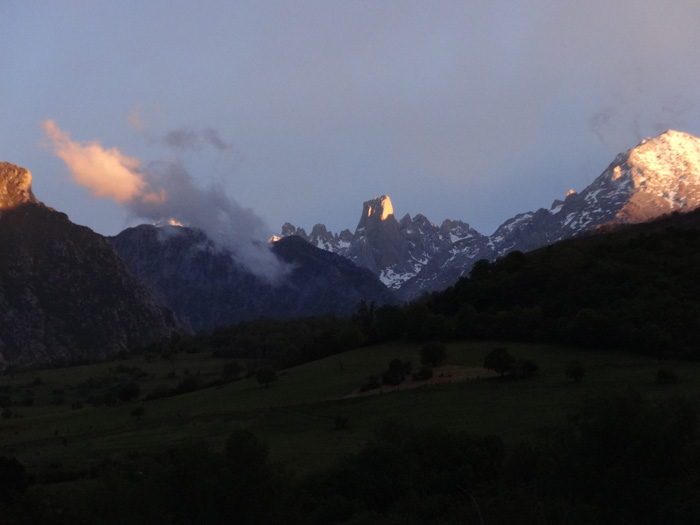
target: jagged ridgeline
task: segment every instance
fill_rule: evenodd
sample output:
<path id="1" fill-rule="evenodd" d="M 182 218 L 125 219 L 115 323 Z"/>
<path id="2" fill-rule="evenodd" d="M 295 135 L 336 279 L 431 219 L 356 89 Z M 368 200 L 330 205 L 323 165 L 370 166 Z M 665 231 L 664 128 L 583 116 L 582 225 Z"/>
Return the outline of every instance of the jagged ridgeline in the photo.
<path id="1" fill-rule="evenodd" d="M 594 229 L 609 223 L 631 223 L 644 222 L 674 211 L 686 212 L 696 209 L 700 203 L 700 139 L 688 134 L 670 130 L 655 138 L 646 140 L 634 148 L 618 155 L 605 171 L 580 193 L 570 191 L 564 200 L 556 200 L 549 208 L 519 214 L 507 220 L 491 235 L 483 235 L 464 222 L 446 220 L 438 227 L 421 214 L 412 218 L 408 215 L 396 221 L 389 197 L 383 196 L 364 203 L 362 216 L 354 233 L 347 230 L 334 235 L 321 224 L 315 226 L 310 235 L 288 223 L 282 227 L 281 236 L 299 235 L 318 247 L 337 253 L 372 271 L 402 299 L 412 299 L 423 293 L 444 289 L 468 273 L 476 261 L 483 259 L 493 260 L 513 251 L 529 251 Z"/>
<path id="2" fill-rule="evenodd" d="M 353 313 L 361 300 L 382 304 L 394 301 L 393 295 L 371 271 L 357 266 L 347 259 L 317 248 L 297 237 L 291 237 L 275 243 L 270 248 L 274 256 L 284 264 L 285 271 L 269 278 L 256 274 L 237 260 L 235 250 L 217 245 L 199 230 L 178 226 L 163 226 L 141 225 L 122 232 L 110 240 L 136 276 L 149 283 L 188 326 L 196 331 L 263 317 L 277 319 L 327 314 L 346 315 Z"/>
<path id="3" fill-rule="evenodd" d="M 182 330 L 174 314 L 159 302 L 146 286 L 131 276 L 124 263 L 106 239 L 87 228 L 73 224 L 67 216 L 43 205 L 32 193 L 30 172 L 12 164 L 0 162 L 0 366 L 28 366 L 37 364 L 101 358 L 164 338 Z"/>

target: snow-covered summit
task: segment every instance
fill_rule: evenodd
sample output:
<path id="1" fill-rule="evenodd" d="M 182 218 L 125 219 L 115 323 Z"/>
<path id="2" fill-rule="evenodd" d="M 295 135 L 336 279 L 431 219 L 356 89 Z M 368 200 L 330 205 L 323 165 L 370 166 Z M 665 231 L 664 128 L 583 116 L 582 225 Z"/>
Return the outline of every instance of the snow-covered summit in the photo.
<path id="1" fill-rule="evenodd" d="M 506 221 L 490 236 L 484 236 L 462 221 L 445 220 L 439 228 L 423 215 L 405 215 L 399 222 L 394 218 L 392 201 L 386 195 L 364 202 L 362 215 L 354 235 L 347 230 L 337 236 L 316 225 L 311 236 L 289 224 L 283 227 L 282 235 L 301 235 L 314 244 L 342 255 L 378 274 L 384 283 L 399 292 L 404 299 L 410 299 L 422 293 L 447 287 L 469 271 L 476 261 L 483 258 L 494 259 L 515 250 L 527 251 L 556 242 L 610 223 L 642 222 L 676 211 L 690 211 L 700 206 L 700 139 L 684 132 L 669 130 L 656 137 L 646 139 L 632 149 L 619 154 L 603 173 L 579 193 L 571 189 L 562 200 L 555 200 L 549 208 L 517 214 Z"/>

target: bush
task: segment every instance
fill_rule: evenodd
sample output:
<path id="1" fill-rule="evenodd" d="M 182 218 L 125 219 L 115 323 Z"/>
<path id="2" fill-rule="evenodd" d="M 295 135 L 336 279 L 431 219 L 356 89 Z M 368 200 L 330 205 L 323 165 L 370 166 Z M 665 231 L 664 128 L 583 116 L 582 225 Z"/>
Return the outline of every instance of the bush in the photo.
<path id="1" fill-rule="evenodd" d="M 493 370 L 502 376 L 511 371 L 516 360 L 509 354 L 506 348 L 500 347 L 492 350 L 484 359 L 484 368 L 491 370 Z"/>
<path id="2" fill-rule="evenodd" d="M 389 385 L 398 385 L 403 381 L 405 376 L 410 369 L 410 363 L 406 362 L 405 363 L 398 359 L 393 359 L 390 363 L 387 371 L 382 376 L 382 383 Z"/>

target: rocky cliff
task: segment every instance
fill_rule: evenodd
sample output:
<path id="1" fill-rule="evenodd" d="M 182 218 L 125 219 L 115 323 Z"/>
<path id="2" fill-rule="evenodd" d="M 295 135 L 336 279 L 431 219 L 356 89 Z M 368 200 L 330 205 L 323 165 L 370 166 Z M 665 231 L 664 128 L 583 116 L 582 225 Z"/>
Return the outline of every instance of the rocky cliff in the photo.
<path id="1" fill-rule="evenodd" d="M 66 215 L 44 206 L 32 194 L 30 172 L 8 163 L 0 163 L 0 366 L 22 366 L 100 358 L 163 338 L 182 330 L 173 313 L 159 303 L 147 287 L 131 276 L 123 262 L 106 239 L 87 228 L 71 223 Z"/>

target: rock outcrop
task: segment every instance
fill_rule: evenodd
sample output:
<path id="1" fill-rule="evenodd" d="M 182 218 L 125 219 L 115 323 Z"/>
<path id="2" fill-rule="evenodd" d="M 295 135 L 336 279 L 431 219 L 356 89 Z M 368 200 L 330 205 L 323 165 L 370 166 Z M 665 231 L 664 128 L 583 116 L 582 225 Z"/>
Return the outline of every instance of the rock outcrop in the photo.
<path id="1" fill-rule="evenodd" d="M 108 241 L 88 228 L 71 223 L 67 216 L 43 205 L 32 195 L 30 174 L 27 170 L 3 162 L 0 166 L 1 209 L 0 214 L 0 366 L 15 366 L 22 367 L 52 363 L 99 359 L 152 342 L 182 331 L 174 314 L 159 302 L 147 287 L 133 277 Z"/>

